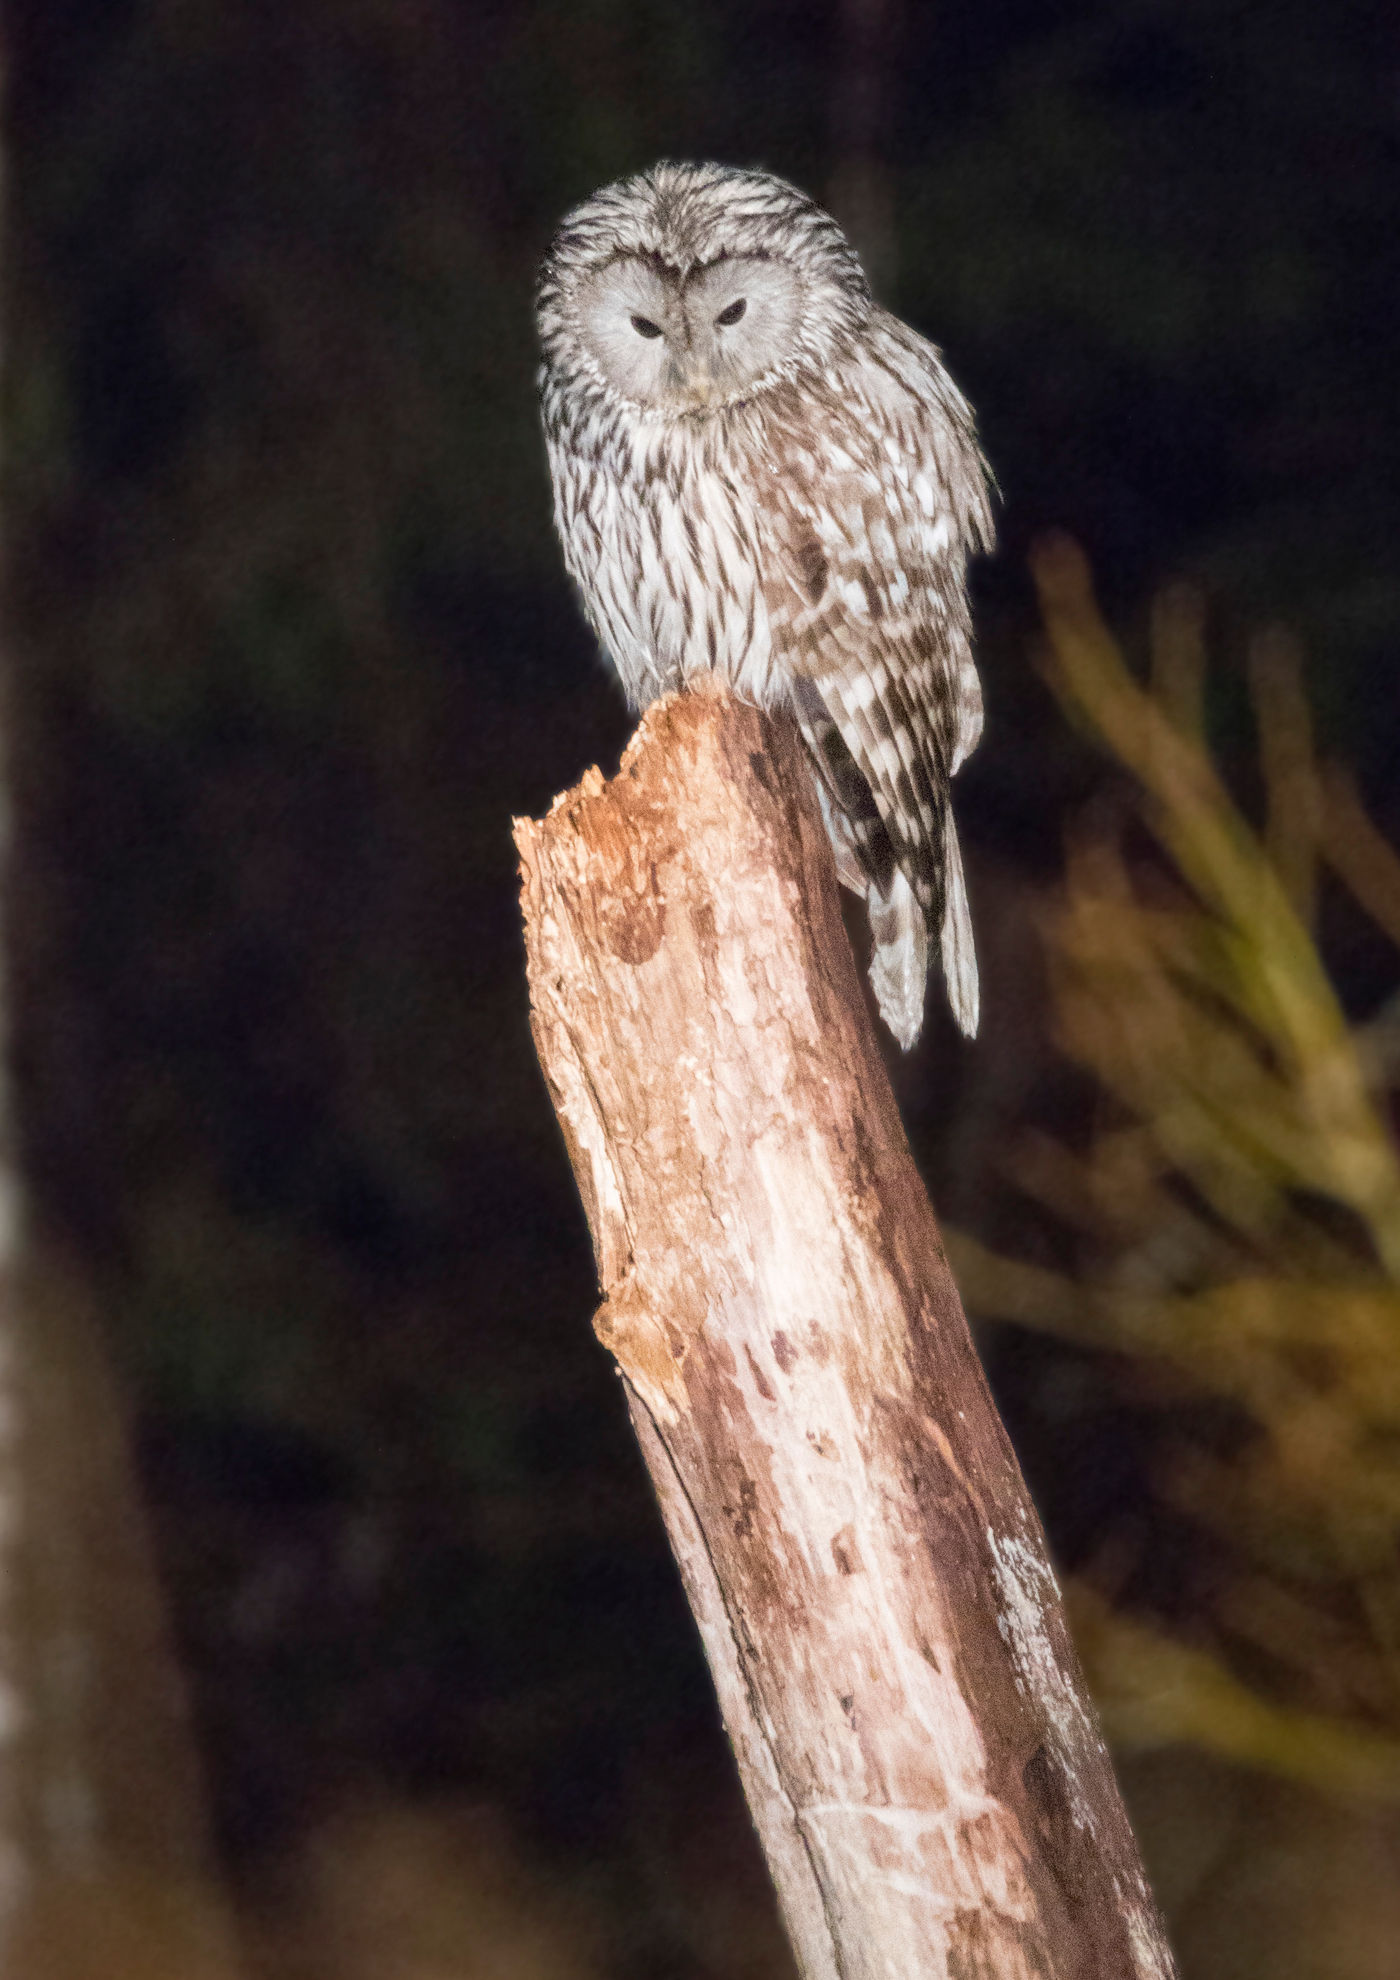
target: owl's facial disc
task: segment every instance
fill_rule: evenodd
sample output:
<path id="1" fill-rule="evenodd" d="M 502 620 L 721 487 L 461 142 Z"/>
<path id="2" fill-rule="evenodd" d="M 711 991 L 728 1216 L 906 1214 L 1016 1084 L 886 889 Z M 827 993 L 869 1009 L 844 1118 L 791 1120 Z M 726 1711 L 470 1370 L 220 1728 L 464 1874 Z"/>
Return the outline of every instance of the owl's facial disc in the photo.
<path id="1" fill-rule="evenodd" d="M 625 254 L 583 275 L 576 303 L 581 334 L 608 382 L 636 405 L 678 413 L 697 413 L 732 402 L 778 366 L 792 349 L 800 317 L 801 285 L 795 270 L 782 262 L 759 256 L 723 259 L 694 270 L 683 280 L 663 265 Z"/>
<path id="2" fill-rule="evenodd" d="M 685 330 L 674 276 L 654 262 L 624 254 L 584 274 L 576 297 L 581 336 L 608 382 L 634 403 L 644 406 L 664 405 L 674 387 L 677 352 L 684 347 Z"/>

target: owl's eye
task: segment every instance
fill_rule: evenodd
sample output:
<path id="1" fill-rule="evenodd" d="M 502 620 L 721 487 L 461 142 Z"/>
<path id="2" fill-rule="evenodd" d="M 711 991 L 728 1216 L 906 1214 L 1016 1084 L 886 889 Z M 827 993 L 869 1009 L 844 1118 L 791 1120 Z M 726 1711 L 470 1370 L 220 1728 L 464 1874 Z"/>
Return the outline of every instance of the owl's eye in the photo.
<path id="1" fill-rule="evenodd" d="M 746 299 L 740 298 L 729 305 L 716 316 L 715 322 L 718 327 L 728 328 L 738 323 L 745 314 L 747 305 Z"/>
<path id="2" fill-rule="evenodd" d="M 661 337 L 663 333 L 660 326 L 650 319 L 640 315 L 632 315 L 631 320 L 632 326 L 639 336 L 649 339 L 655 339 Z"/>

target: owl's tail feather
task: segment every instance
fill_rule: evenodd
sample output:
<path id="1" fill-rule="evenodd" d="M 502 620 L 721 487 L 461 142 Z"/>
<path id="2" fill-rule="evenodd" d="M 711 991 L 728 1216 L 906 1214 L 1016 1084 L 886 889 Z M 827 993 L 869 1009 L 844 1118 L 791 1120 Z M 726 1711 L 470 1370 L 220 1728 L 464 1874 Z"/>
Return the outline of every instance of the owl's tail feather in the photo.
<path id="1" fill-rule="evenodd" d="M 941 933 L 941 957 L 948 997 L 955 1018 L 964 1035 L 970 1039 L 977 1035 L 980 1011 L 979 976 L 969 906 L 958 838 L 951 810 L 944 819 L 944 864 L 945 902 Z"/>
<path id="2" fill-rule="evenodd" d="M 922 1028 L 929 955 L 928 929 L 925 916 L 904 873 L 896 868 L 886 893 L 870 884 L 867 900 L 873 943 L 869 974 L 883 1020 L 901 1047 L 907 1051 L 915 1044 Z"/>

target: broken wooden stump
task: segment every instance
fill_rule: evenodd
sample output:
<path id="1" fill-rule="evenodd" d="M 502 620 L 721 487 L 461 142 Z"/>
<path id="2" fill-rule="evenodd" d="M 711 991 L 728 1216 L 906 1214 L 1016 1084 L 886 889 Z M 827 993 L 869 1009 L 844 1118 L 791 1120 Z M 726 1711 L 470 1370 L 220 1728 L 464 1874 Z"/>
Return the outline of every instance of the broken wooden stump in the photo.
<path id="1" fill-rule="evenodd" d="M 818 1980 L 1165 1980 L 1174 1967 L 1070 1641 L 1041 1528 L 987 1387 L 877 1046 L 838 908 L 835 873 L 795 730 L 721 694 L 686 694 L 650 709 L 611 783 L 594 769 L 539 822 L 517 822 L 535 1041 L 588 1214 L 604 1296 L 596 1331 L 616 1357 L 802 1973 Z"/>

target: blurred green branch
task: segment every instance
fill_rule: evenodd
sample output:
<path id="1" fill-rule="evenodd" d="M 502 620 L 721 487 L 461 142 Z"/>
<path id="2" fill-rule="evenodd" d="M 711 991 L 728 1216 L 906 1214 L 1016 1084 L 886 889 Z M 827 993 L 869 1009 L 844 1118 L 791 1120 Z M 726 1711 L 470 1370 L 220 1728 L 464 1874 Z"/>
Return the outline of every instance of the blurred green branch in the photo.
<path id="1" fill-rule="evenodd" d="M 1400 860 L 1373 827 L 1344 776 L 1316 764 L 1295 642 L 1276 630 L 1256 640 L 1249 660 L 1267 808 L 1261 831 L 1247 822 L 1211 761 L 1200 725 L 1205 658 L 1199 603 L 1184 589 L 1164 594 L 1153 611 L 1151 685 L 1137 684 L 1097 611 L 1083 554 L 1062 537 L 1042 545 L 1033 563 L 1046 630 L 1043 671 L 1067 714 L 1130 772 L 1156 852 L 1133 857 L 1099 814 L 1071 836 L 1064 890 L 1044 924 L 1058 1044 L 1094 1078 L 1108 1116 L 1083 1154 L 1042 1133 L 1025 1134 L 1007 1157 L 1008 1178 L 1074 1234 L 1080 1265 L 1072 1274 L 1001 1256 L 963 1233 L 949 1236 L 956 1269 L 972 1309 L 1130 1360 L 1163 1431 L 1153 1487 L 1162 1506 L 1195 1527 L 1225 1561 L 1191 1624 L 1208 1649 L 1127 1617 L 1088 1584 L 1125 1581 L 1113 1540 L 1077 1595 L 1084 1651 L 1112 1733 L 1131 1744 L 1185 1740 L 1334 1789 L 1400 1799 L 1400 1160 L 1387 1116 L 1388 1027 L 1350 1028 L 1310 930 L 1319 864 L 1327 864 L 1400 947 Z M 1239 1421 L 1228 1440 L 1192 1435 L 1182 1403 L 1225 1404 Z"/>

